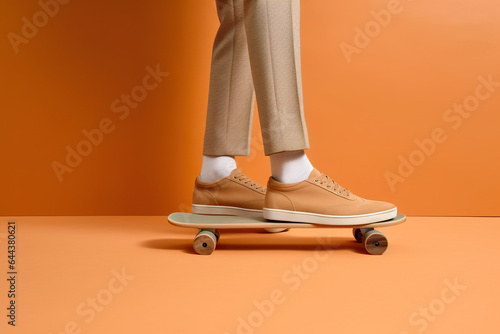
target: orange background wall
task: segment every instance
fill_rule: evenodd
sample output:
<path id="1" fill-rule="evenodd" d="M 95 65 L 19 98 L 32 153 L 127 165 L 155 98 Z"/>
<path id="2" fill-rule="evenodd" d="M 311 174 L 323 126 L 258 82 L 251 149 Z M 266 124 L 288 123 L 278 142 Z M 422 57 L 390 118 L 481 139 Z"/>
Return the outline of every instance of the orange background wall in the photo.
<path id="1" fill-rule="evenodd" d="M 0 118 L 0 215 L 165 215 L 173 211 L 189 209 L 194 178 L 200 172 L 211 49 L 218 23 L 213 0 L 153 1 L 68 1 L 44 23 L 39 2 L 6 0 L 0 4 L 1 63 Z M 302 0 L 302 58 L 305 109 L 311 144 L 308 154 L 314 165 L 360 196 L 395 202 L 401 212 L 413 215 L 499 215 L 500 169 L 500 85 L 485 87 L 481 80 L 500 82 L 500 6 L 493 0 L 426 0 L 393 2 L 377 0 L 353 1 Z M 114 130 L 103 135 L 101 143 L 91 146 L 92 151 L 59 180 L 51 165 L 55 162 L 65 163 L 67 146 L 75 149 L 85 137 L 82 131 L 96 129 L 104 118 Z M 251 157 L 238 159 L 241 168 L 258 182 L 265 183 L 271 171 L 268 160 L 264 156 L 256 118 Z M 120 102 L 112 108 L 113 101 L 131 92 L 148 94 L 127 114 L 112 111 L 125 105 Z M 25 17 L 32 23 L 34 14 L 40 27 L 15 50 L 9 40 L 14 34 L 21 35 Z M 170 73 L 156 87 L 148 91 L 140 88 L 148 70 L 158 65 L 161 71 Z M 472 111 L 461 116 L 449 108 L 464 103 Z M 387 172 L 403 174 L 392 187 L 387 180 Z M 410 160 L 417 166 L 399 171 L 401 159 Z M 426 144 L 427 154 L 421 153 L 416 141 Z M 359 35 L 367 28 L 370 37 Z M 353 52 L 347 58 L 342 48 Z M 392 10 L 390 22 L 385 14 Z"/>

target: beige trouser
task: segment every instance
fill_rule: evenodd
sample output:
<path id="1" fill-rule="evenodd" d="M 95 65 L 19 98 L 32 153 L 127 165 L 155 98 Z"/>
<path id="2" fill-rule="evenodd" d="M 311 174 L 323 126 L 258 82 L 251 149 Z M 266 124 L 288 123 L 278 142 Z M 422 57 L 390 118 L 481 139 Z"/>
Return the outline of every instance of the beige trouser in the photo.
<path id="1" fill-rule="evenodd" d="M 214 156 L 228 155 L 241 156 L 249 155 L 255 89 L 265 153 L 267 155 L 284 151 L 302 150 L 309 148 L 307 129 L 304 118 L 302 89 L 300 50 L 300 0 L 216 0 L 220 26 L 214 42 L 212 57 L 208 106 L 203 155 Z"/>

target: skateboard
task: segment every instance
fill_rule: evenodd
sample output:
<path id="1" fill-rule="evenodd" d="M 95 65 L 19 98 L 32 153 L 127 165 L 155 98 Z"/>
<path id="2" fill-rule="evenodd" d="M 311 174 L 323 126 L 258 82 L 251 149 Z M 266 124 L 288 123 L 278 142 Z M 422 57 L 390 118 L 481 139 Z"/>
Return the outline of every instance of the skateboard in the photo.
<path id="1" fill-rule="evenodd" d="M 273 228 L 281 228 L 285 229 L 298 228 L 352 228 L 353 235 L 357 242 L 362 243 L 365 249 L 369 254 L 376 255 L 380 255 L 384 253 L 388 246 L 388 240 L 383 234 L 374 228 L 386 227 L 403 223 L 406 219 L 405 215 L 399 214 L 394 218 L 389 220 L 358 225 L 328 225 L 296 222 L 276 221 L 271 221 L 260 218 L 253 218 L 238 216 L 223 216 L 205 215 L 177 212 L 169 215 L 168 220 L 171 224 L 179 227 L 196 228 L 200 230 L 197 234 L 193 242 L 193 248 L 198 254 L 205 255 L 210 255 L 215 249 L 220 236 L 220 230 L 224 229 Z"/>

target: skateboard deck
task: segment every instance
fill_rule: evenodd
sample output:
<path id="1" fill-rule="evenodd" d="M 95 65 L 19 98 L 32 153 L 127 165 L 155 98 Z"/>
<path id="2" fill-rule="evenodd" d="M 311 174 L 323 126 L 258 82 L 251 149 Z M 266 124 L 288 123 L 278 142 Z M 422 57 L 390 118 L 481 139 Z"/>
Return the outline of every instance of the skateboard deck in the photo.
<path id="1" fill-rule="evenodd" d="M 169 215 L 168 220 L 171 224 L 180 227 L 195 228 L 200 229 L 193 243 L 194 250 L 199 254 L 208 255 L 213 252 L 220 237 L 220 230 L 222 229 L 275 228 L 291 229 L 292 228 L 352 228 L 355 240 L 363 244 L 368 253 L 378 255 L 384 253 L 388 246 L 388 242 L 385 236 L 374 228 L 386 227 L 403 223 L 406 219 L 405 215 L 399 214 L 394 218 L 389 220 L 365 224 L 349 225 L 327 225 L 295 222 L 275 221 L 269 221 L 262 218 L 253 218 L 238 216 L 223 216 L 205 215 L 177 212 Z"/>

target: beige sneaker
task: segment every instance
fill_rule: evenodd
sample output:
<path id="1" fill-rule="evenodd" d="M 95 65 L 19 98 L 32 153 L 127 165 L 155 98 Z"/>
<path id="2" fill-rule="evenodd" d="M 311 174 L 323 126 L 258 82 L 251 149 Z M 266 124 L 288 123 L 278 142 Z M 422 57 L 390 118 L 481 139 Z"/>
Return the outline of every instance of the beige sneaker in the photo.
<path id="1" fill-rule="evenodd" d="M 253 181 L 236 168 L 229 176 L 213 182 L 203 182 L 197 177 L 195 183 L 195 187 L 193 195 L 192 213 L 200 214 L 245 216 L 258 219 L 263 217 L 262 211 L 264 203 L 266 191 L 266 187 L 260 185 Z M 275 233 L 287 231 L 287 228 L 265 228 L 265 232 Z"/>
<path id="2" fill-rule="evenodd" d="M 367 200 L 350 193 L 347 189 L 341 187 L 326 175 L 314 169 L 307 180 L 291 184 L 285 184 L 278 182 L 270 177 L 263 212 L 264 218 L 271 220 L 299 222 L 332 225 L 340 225 L 344 226 L 364 224 L 392 219 L 397 215 L 397 208 L 391 203 Z"/>
<path id="3" fill-rule="evenodd" d="M 196 178 L 192 204 L 192 212 L 198 214 L 223 215 L 232 215 L 245 216 L 255 218 L 262 218 L 262 212 L 266 191 L 266 187 L 260 185 L 253 181 L 239 170 L 235 168 L 229 176 L 213 182 L 204 182 L 200 180 L 199 176 Z"/>

